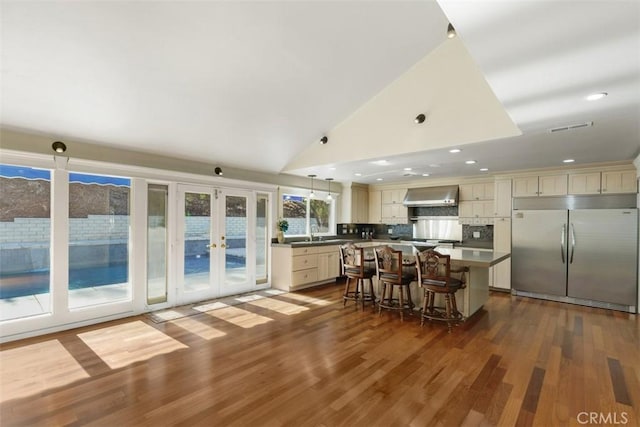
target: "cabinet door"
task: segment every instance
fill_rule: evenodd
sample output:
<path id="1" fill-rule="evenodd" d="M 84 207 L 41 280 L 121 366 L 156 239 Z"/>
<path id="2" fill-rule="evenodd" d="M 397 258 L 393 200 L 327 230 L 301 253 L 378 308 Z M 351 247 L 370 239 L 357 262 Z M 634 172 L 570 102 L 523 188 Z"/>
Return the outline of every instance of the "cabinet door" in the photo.
<path id="1" fill-rule="evenodd" d="M 611 172 L 602 172 L 602 193 L 637 193 L 637 180 L 635 171 L 613 171 Z"/>
<path id="2" fill-rule="evenodd" d="M 368 223 L 382 223 L 382 212 L 381 191 L 369 191 L 369 218 Z"/>
<path id="3" fill-rule="evenodd" d="M 472 204 L 472 213 L 473 217 L 479 218 L 481 217 L 485 217 L 485 202 L 481 201 L 477 201 L 479 202 L 471 202 Z"/>
<path id="4" fill-rule="evenodd" d="M 369 221 L 368 214 L 369 208 L 368 203 L 368 190 L 364 188 L 358 187 L 351 187 L 351 214 L 349 222 L 356 223 L 366 223 Z"/>
<path id="5" fill-rule="evenodd" d="M 501 252 L 511 252 L 511 218 L 498 218 L 494 223 L 494 250 Z"/>
<path id="6" fill-rule="evenodd" d="M 340 276 L 340 269 L 339 254 L 336 249 L 336 252 L 329 253 L 327 258 L 328 268 L 327 267 L 328 278 L 335 278 Z"/>
<path id="7" fill-rule="evenodd" d="M 539 196 L 545 196 L 566 195 L 568 188 L 568 178 L 566 174 L 558 175 L 543 176 L 539 177 Z"/>
<path id="8" fill-rule="evenodd" d="M 465 202 L 460 202 L 458 206 L 458 216 L 462 218 L 469 218 L 473 217 L 473 202 L 467 201 L 463 201 Z"/>
<path id="9" fill-rule="evenodd" d="M 393 204 L 394 194 L 394 190 L 382 190 L 382 204 Z"/>
<path id="10" fill-rule="evenodd" d="M 525 177 L 513 178 L 513 197 L 533 197 L 538 195 L 538 176 L 529 176 Z"/>
<path id="11" fill-rule="evenodd" d="M 512 200 L 512 193 L 511 180 L 500 180 L 495 182 L 494 216 L 499 217 L 511 217 Z"/>
<path id="12" fill-rule="evenodd" d="M 398 204 L 402 204 L 405 198 L 407 191 L 406 189 L 400 189 L 396 190 L 393 190 L 393 203 Z"/>
<path id="13" fill-rule="evenodd" d="M 569 174 L 568 191 L 569 194 L 599 194 L 601 190 L 601 176 L 600 172 L 596 172 L 592 173 Z"/>
<path id="14" fill-rule="evenodd" d="M 482 190 L 483 196 L 485 200 L 493 200 L 494 198 L 494 183 L 492 182 L 493 183 L 488 183 L 482 184 Z"/>
<path id="15" fill-rule="evenodd" d="M 474 200 L 473 191 L 473 184 L 461 184 L 463 185 L 459 185 L 459 200 L 462 201 L 469 201 Z"/>
<path id="16" fill-rule="evenodd" d="M 511 289 L 511 259 L 509 258 L 497 264 L 492 267 L 493 271 L 493 287 L 500 289 Z"/>

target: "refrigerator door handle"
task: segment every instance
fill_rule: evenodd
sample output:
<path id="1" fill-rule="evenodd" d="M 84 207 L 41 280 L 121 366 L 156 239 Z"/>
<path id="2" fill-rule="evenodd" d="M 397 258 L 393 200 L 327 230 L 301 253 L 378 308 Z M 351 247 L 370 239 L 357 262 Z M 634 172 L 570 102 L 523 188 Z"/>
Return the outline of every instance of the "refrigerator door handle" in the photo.
<path id="1" fill-rule="evenodd" d="M 564 265 L 565 261 L 565 241 L 566 229 L 566 225 L 564 225 L 562 226 L 561 235 L 561 242 L 560 240 L 561 248 L 561 256 L 562 262 Z"/>
<path id="2" fill-rule="evenodd" d="M 576 241 L 575 236 L 575 231 L 573 223 L 570 224 L 571 238 L 571 251 L 569 263 L 573 263 L 573 257 L 574 257 Z"/>

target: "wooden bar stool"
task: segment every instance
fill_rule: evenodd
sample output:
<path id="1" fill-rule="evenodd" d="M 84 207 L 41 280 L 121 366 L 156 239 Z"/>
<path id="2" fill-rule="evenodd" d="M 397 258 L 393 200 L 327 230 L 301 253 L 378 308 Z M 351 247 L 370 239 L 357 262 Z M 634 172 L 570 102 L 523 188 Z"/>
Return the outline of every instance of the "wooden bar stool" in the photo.
<path id="1" fill-rule="evenodd" d="M 416 254 L 416 260 L 418 279 L 418 283 L 424 290 L 424 297 L 422 311 L 421 327 L 425 319 L 443 321 L 447 323 L 449 332 L 452 330 L 452 325 L 464 320 L 464 316 L 458 311 L 455 293 L 459 289 L 463 289 L 465 285 L 462 278 L 458 279 L 451 277 L 451 272 L 450 255 L 445 255 L 433 250 L 426 250 Z M 443 295 L 444 299 L 444 306 L 435 306 L 435 299 L 437 295 Z M 463 267 L 455 271 L 464 274 L 469 268 Z"/>
<path id="2" fill-rule="evenodd" d="M 340 247 L 342 274 L 347 277 L 345 288 L 343 295 L 343 307 L 349 299 L 355 301 L 357 306 L 358 301 L 361 301 L 363 310 L 365 306 L 365 301 L 371 301 L 373 309 L 375 309 L 376 296 L 373 286 L 372 278 L 375 274 L 375 269 L 365 266 L 364 252 L 363 248 L 359 248 L 352 243 L 348 243 Z M 369 281 L 369 291 L 365 292 L 365 280 Z M 350 289 L 352 280 L 355 280 L 355 289 Z"/>
<path id="3" fill-rule="evenodd" d="M 378 304 L 380 315 L 383 308 L 389 310 L 399 310 L 401 321 L 403 321 L 404 311 L 407 310 L 411 313 L 414 306 L 411 296 L 410 289 L 410 283 L 415 280 L 415 275 L 410 271 L 403 269 L 403 260 L 402 251 L 396 251 L 387 246 L 383 246 L 375 249 L 374 254 L 378 280 L 381 286 L 381 295 Z M 397 290 L 397 298 L 393 296 L 395 290 Z"/>

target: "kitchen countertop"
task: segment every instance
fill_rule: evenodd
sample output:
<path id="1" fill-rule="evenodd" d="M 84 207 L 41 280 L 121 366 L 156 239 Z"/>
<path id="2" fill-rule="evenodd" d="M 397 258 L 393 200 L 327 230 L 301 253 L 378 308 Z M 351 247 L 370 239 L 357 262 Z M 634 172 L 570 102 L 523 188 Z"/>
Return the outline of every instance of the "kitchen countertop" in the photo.
<path id="1" fill-rule="evenodd" d="M 451 256 L 451 261 L 473 267 L 483 267 L 488 268 L 510 257 L 510 253 L 504 252 L 498 252 L 491 250 L 475 250 L 471 248 L 460 247 L 452 249 L 438 247 L 438 252 Z M 391 244 L 395 246 L 403 246 L 412 247 L 412 245 L 395 240 L 381 239 L 366 240 L 348 239 L 329 239 L 327 240 L 310 242 L 306 241 L 285 243 L 281 244 L 277 243 L 271 243 L 275 247 L 292 247 L 290 248 L 317 246 L 340 245 L 351 241 L 355 243 L 364 242 L 372 242 L 381 244 Z"/>

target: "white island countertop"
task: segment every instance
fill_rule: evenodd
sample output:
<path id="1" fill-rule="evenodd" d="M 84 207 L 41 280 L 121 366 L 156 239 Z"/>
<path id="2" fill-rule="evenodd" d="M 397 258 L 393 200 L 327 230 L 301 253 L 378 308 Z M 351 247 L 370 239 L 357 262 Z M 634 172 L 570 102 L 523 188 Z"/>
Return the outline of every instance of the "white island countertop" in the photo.
<path id="1" fill-rule="evenodd" d="M 469 266 L 478 267 L 485 267 L 487 268 L 495 265 L 510 257 L 510 253 L 506 252 L 501 252 L 486 250 L 478 250 L 462 248 L 447 249 L 445 248 L 436 248 L 437 251 L 442 254 L 451 256 L 451 261 L 454 262 Z"/>

